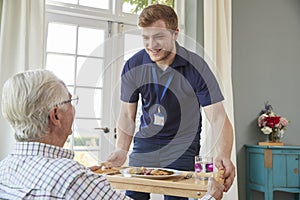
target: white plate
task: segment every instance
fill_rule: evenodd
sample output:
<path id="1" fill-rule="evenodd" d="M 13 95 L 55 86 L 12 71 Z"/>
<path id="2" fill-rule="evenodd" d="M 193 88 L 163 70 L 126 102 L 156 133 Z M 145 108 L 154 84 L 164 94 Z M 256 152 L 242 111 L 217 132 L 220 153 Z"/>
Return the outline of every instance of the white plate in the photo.
<path id="1" fill-rule="evenodd" d="M 171 171 L 174 173 L 170 175 L 146 175 L 130 174 L 129 172 L 130 168 L 127 168 L 120 170 L 120 173 L 124 175 L 126 177 L 136 177 L 152 179 L 165 179 L 171 177 L 178 176 L 182 174 L 182 172 L 177 170 L 165 168 L 156 168 L 150 167 L 145 169 L 159 169 Z"/>

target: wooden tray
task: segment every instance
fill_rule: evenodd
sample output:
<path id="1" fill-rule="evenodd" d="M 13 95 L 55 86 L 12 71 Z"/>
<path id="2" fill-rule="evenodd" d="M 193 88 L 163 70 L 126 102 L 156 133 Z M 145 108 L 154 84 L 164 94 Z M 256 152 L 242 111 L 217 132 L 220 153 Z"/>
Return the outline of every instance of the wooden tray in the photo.
<path id="1" fill-rule="evenodd" d="M 207 188 L 207 181 L 198 181 L 193 177 L 188 179 L 182 178 L 187 174 L 182 172 L 182 175 L 165 179 L 148 179 L 136 177 L 126 177 L 121 174 L 115 175 L 108 175 L 107 178 L 112 186 L 114 188 L 124 190 L 131 190 L 141 192 L 145 192 L 161 194 L 165 194 L 175 196 L 189 197 L 196 198 L 200 198 L 204 196 L 206 192 Z"/>

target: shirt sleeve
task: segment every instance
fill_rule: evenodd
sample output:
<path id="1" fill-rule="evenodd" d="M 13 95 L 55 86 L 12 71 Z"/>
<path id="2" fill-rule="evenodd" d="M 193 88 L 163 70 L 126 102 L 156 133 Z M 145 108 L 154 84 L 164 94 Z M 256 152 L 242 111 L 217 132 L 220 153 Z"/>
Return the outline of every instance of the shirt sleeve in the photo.
<path id="1" fill-rule="evenodd" d="M 139 98 L 139 95 L 138 88 L 135 81 L 136 79 L 137 70 L 135 69 L 130 69 L 130 63 L 131 62 L 127 61 L 124 66 L 121 77 L 121 100 L 129 103 L 138 102 Z"/>
<path id="2" fill-rule="evenodd" d="M 224 98 L 216 78 L 215 76 L 207 64 L 203 59 L 202 61 L 202 67 L 200 68 L 196 68 L 200 74 L 199 79 L 200 79 L 198 82 L 199 86 L 197 91 L 196 94 L 200 101 L 202 106 L 205 106 L 213 104 L 221 101 L 225 99 Z"/>
<path id="3" fill-rule="evenodd" d="M 66 196 L 66 199 L 93 199 L 114 200 L 129 200 L 131 199 L 121 192 L 117 190 L 113 189 L 108 181 L 104 176 L 90 172 L 86 172 L 88 173 L 83 173 L 74 180 L 72 184 L 71 184 Z"/>
<path id="4" fill-rule="evenodd" d="M 199 200 L 215 200 L 215 198 L 210 195 L 207 194 L 204 196 Z"/>

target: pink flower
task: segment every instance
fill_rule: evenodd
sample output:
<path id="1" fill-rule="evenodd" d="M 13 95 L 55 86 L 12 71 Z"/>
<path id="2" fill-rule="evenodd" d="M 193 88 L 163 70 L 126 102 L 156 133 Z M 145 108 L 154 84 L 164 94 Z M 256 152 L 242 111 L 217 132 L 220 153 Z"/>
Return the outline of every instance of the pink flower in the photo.
<path id="1" fill-rule="evenodd" d="M 288 121 L 286 118 L 282 117 L 280 119 L 280 123 L 283 127 L 287 126 L 289 122 Z"/>
<path id="2" fill-rule="evenodd" d="M 266 123 L 265 120 L 266 116 L 267 117 L 269 116 L 267 114 L 263 114 L 259 116 L 258 121 L 258 126 L 260 127 L 264 127 Z"/>

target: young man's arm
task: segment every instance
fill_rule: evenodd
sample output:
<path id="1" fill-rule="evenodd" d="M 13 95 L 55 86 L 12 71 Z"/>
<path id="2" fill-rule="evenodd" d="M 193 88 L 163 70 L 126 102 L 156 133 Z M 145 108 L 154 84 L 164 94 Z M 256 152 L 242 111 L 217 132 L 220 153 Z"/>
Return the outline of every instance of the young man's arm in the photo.
<path id="1" fill-rule="evenodd" d="M 231 153 L 233 142 L 233 129 L 223 106 L 222 101 L 214 104 L 204 107 L 204 111 L 211 125 L 212 135 L 216 140 L 217 156 L 215 160 L 215 164 L 218 169 L 224 169 L 225 171 L 224 177 L 225 181 L 224 185 L 225 187 L 225 191 L 228 191 L 232 184 L 234 180 L 235 174 L 235 167 L 231 160 Z"/>
<path id="2" fill-rule="evenodd" d="M 135 121 L 137 109 L 137 103 L 131 103 L 121 102 L 121 107 L 118 121 L 117 126 L 117 135 L 116 150 L 111 154 L 107 160 L 107 161 L 111 162 L 113 166 L 122 166 L 126 160 L 128 151 L 130 147 L 134 133 L 135 129 Z"/>

